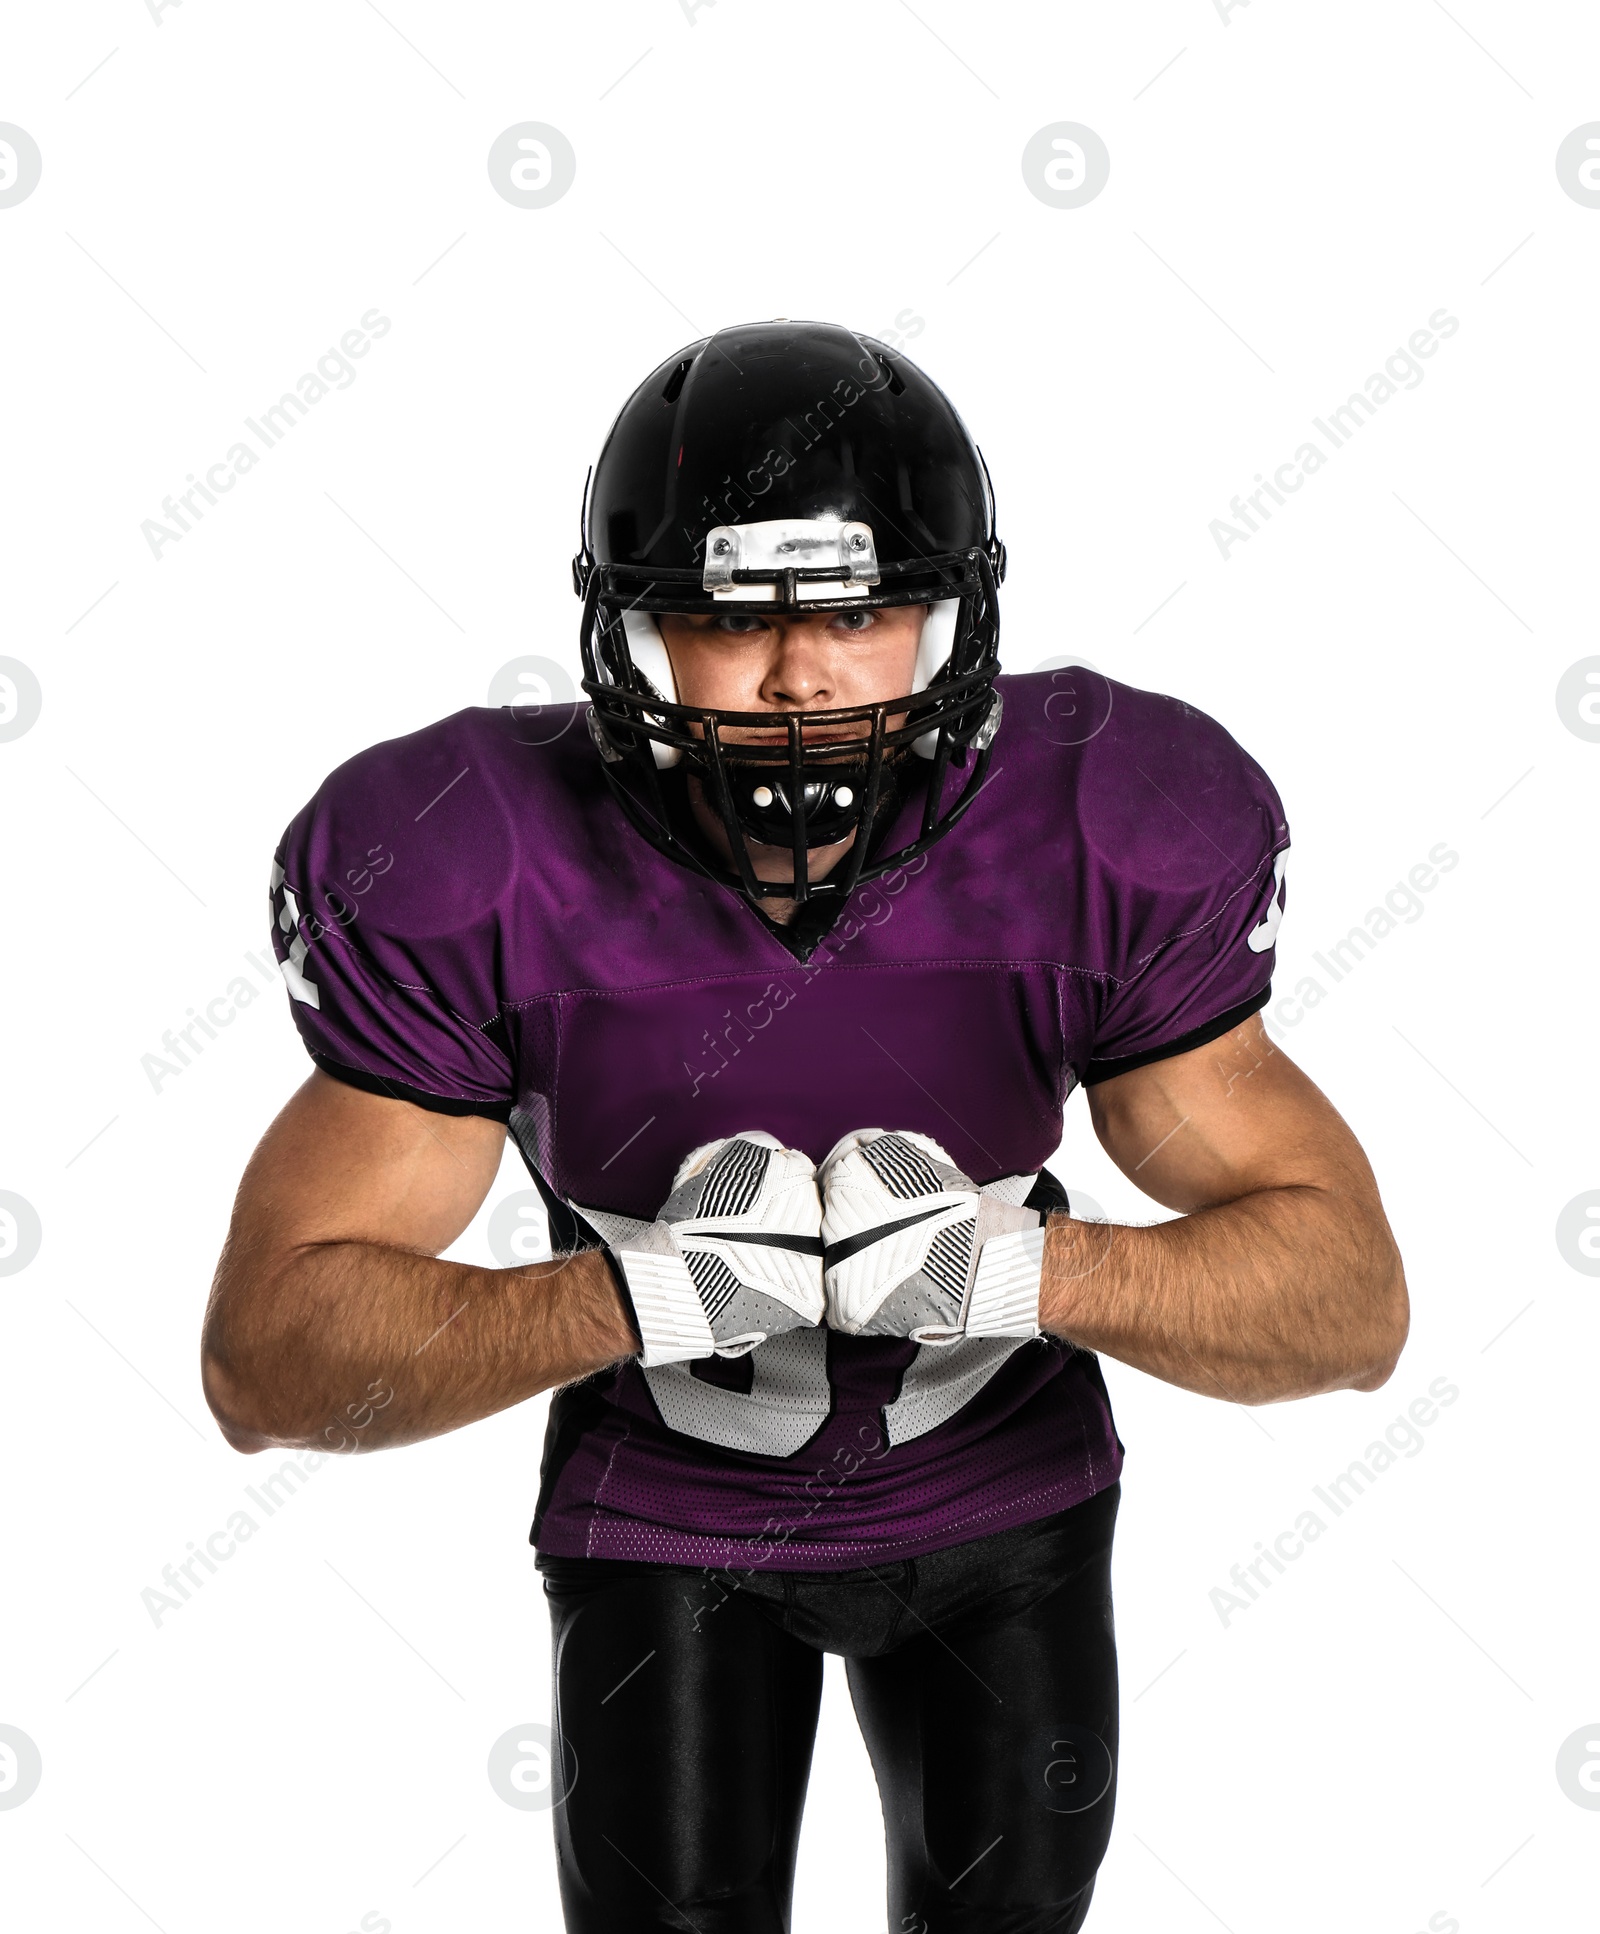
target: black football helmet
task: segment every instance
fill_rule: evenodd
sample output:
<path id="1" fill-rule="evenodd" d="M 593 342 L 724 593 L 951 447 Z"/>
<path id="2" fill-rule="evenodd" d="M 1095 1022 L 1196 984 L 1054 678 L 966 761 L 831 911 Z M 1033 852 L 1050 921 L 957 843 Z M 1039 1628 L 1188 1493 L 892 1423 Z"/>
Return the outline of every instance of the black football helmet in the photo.
<path id="1" fill-rule="evenodd" d="M 860 882 L 907 863 L 951 829 L 981 788 L 1000 719 L 997 588 L 1006 567 L 984 461 L 947 396 L 903 354 L 837 325 L 777 321 L 724 329 L 670 357 L 637 388 L 614 421 L 586 490 L 574 584 L 584 602 L 581 643 L 589 727 L 618 800 L 635 828 L 666 856 L 704 871 L 708 865 L 662 775 L 676 766 L 697 776 L 728 837 L 739 887 L 749 899 L 842 900 Z M 655 613 L 775 614 L 927 604 L 912 691 L 868 705 L 814 712 L 739 712 L 682 705 Z M 919 784 L 926 789 L 917 834 L 892 852 L 875 850 L 874 832 L 889 826 L 895 805 Z M 759 881 L 751 867 L 744 839 L 791 848 L 794 881 Z M 827 879 L 808 879 L 807 849 L 841 840 L 856 831 L 851 851 Z M 786 746 L 725 739 L 727 728 L 770 728 L 786 721 Z M 830 743 L 807 742 L 802 726 L 833 731 Z"/>

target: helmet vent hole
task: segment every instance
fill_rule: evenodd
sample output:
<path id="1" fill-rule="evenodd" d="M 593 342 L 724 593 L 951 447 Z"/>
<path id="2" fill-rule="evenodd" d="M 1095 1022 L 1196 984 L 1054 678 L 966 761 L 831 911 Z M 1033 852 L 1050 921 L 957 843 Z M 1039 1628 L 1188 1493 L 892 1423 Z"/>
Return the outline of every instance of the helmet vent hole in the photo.
<path id="1" fill-rule="evenodd" d="M 662 394 L 662 402 L 670 404 L 676 401 L 681 392 L 692 365 L 692 358 L 687 358 L 680 361 L 672 371 L 664 387 Z"/>
<path id="2" fill-rule="evenodd" d="M 906 386 L 898 371 L 888 357 L 880 353 L 877 359 L 888 380 L 888 387 L 891 393 L 897 395 L 903 394 Z"/>

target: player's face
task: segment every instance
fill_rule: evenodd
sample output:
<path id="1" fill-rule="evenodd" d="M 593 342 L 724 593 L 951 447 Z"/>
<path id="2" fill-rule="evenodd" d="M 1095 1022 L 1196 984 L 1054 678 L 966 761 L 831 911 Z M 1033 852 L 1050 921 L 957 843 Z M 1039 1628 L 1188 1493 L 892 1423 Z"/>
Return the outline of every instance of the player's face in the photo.
<path id="1" fill-rule="evenodd" d="M 789 713 L 840 710 L 909 694 L 927 606 L 917 605 L 805 615 L 667 614 L 657 619 L 671 659 L 681 704 L 727 711 Z M 794 877 L 791 851 L 747 841 L 750 862 L 758 878 L 784 881 Z M 699 779 L 693 779 L 689 795 L 698 820 L 718 850 L 727 851 L 726 829 L 705 801 Z M 787 743 L 787 728 L 731 727 L 722 730 L 723 743 Z M 868 720 L 805 733 L 807 745 L 869 736 Z M 850 840 L 811 851 L 809 877 L 822 879 L 850 847 Z M 768 900 L 765 910 L 780 922 L 791 916 L 793 903 Z M 903 713 L 889 715 L 887 729 L 893 730 L 905 721 Z"/>
<path id="2" fill-rule="evenodd" d="M 658 619 L 683 704 L 729 711 L 776 712 L 836 710 L 902 696 L 910 690 L 926 606 L 850 610 L 805 615 L 668 614 Z M 724 742 L 785 742 L 785 731 L 762 732 L 759 728 L 726 728 Z M 871 726 L 865 720 L 832 729 L 826 737 L 867 737 Z M 903 715 L 889 718 L 890 730 L 903 721 Z"/>

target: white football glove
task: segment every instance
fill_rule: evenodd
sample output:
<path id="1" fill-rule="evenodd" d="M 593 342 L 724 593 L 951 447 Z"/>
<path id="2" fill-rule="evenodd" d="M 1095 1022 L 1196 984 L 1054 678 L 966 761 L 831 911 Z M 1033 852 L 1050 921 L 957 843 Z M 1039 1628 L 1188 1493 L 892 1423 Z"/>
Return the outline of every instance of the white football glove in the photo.
<path id="1" fill-rule="evenodd" d="M 640 1360 L 645 1367 L 710 1356 L 742 1357 L 772 1334 L 820 1324 L 824 1314 L 820 1232 L 821 1206 L 812 1159 L 763 1131 L 745 1131 L 694 1149 L 680 1166 L 657 1221 L 648 1223 L 589 1208 L 578 1211 L 601 1233 L 625 1283 L 643 1345 Z"/>
<path id="2" fill-rule="evenodd" d="M 1045 1231 L 1040 1211 L 1019 1206 L 1036 1178 L 1010 1177 L 981 1188 L 958 1168 L 940 1144 L 917 1132 L 864 1129 L 845 1136 L 825 1158 L 817 1174 L 823 1198 L 822 1226 L 827 1322 L 845 1333 L 906 1337 L 923 1344 L 950 1344 L 964 1337 L 1037 1336 L 1039 1289 Z"/>

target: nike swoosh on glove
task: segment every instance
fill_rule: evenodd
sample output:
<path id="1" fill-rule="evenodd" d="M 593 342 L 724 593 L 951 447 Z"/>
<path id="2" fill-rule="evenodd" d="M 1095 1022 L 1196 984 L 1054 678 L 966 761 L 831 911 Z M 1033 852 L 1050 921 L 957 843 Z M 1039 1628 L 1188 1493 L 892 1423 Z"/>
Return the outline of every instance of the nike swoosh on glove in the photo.
<path id="1" fill-rule="evenodd" d="M 640 1360 L 646 1367 L 709 1356 L 742 1357 L 773 1334 L 822 1323 L 825 1305 L 822 1278 L 821 1206 L 812 1159 L 763 1131 L 745 1131 L 694 1149 L 679 1167 L 668 1199 L 653 1224 L 585 1207 L 578 1211 L 601 1233 L 626 1288 L 643 1346 Z"/>
<path id="2" fill-rule="evenodd" d="M 920 1343 L 950 1344 L 962 1338 L 1039 1335 L 1039 1287 L 1045 1231 L 1040 1211 L 1019 1206 L 1036 1178 L 1011 1176 L 981 1189 L 935 1140 L 915 1132 L 864 1129 L 845 1136 L 826 1157 L 817 1174 L 823 1198 L 824 1275 L 828 1324 L 846 1333 L 908 1337 Z"/>

